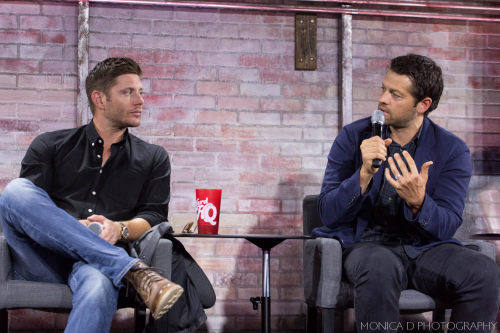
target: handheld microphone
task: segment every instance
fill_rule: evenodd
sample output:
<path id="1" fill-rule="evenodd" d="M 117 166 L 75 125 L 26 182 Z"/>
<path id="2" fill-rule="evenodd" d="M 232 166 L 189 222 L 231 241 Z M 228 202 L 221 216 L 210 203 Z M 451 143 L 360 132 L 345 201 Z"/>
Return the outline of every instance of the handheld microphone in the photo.
<path id="1" fill-rule="evenodd" d="M 102 232 L 103 229 L 101 224 L 97 222 L 93 222 L 88 225 L 88 228 L 92 231 L 97 235 L 99 236 Z"/>
<path id="2" fill-rule="evenodd" d="M 377 136 L 382 137 L 382 131 L 383 125 L 385 121 L 385 117 L 382 111 L 380 110 L 375 110 L 372 115 L 371 117 L 372 129 L 372 136 Z M 372 167 L 375 168 L 379 168 L 381 165 L 381 160 L 379 159 L 374 159 L 372 162 Z"/>

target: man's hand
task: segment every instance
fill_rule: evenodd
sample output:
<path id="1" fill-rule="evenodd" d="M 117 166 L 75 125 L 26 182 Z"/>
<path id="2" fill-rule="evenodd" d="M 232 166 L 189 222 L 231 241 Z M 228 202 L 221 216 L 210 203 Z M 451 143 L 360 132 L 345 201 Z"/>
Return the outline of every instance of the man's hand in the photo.
<path id="1" fill-rule="evenodd" d="M 409 167 L 406 167 L 405 163 L 399 154 L 395 154 L 394 158 L 390 157 L 388 162 L 391 170 L 396 179 L 392 178 L 389 171 L 389 168 L 386 168 L 385 173 L 386 180 L 395 188 L 398 194 L 407 204 L 415 215 L 419 212 L 425 199 L 425 190 L 428 177 L 428 172 L 429 168 L 433 163 L 432 161 L 428 161 L 423 164 L 420 173 L 418 171 L 415 163 L 412 157 L 407 151 L 403 151 L 404 157 Z M 397 165 L 401 171 L 401 175 L 399 172 L 396 166 Z"/>
<path id="2" fill-rule="evenodd" d="M 103 229 L 100 235 L 101 239 L 102 238 L 108 242 L 113 245 L 116 244 L 121 237 L 121 228 L 119 224 L 112 221 L 101 215 L 93 215 L 86 218 L 90 222 L 97 222 L 102 224 Z"/>
<path id="3" fill-rule="evenodd" d="M 373 137 L 363 140 L 360 147 L 363 163 L 360 172 L 360 180 L 361 192 L 364 194 L 373 176 L 380 168 L 373 168 L 372 165 L 374 159 L 379 159 L 382 161 L 386 160 L 387 151 L 387 147 L 392 143 L 392 139 L 389 138 L 384 140 L 378 136 L 373 136 Z"/>

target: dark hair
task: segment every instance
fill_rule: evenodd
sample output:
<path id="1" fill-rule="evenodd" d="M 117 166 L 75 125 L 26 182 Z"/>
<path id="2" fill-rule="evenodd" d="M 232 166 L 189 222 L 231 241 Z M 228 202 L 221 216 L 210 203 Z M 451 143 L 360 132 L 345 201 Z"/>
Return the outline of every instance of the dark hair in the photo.
<path id="1" fill-rule="evenodd" d="M 95 106 L 92 100 L 91 95 L 94 90 L 101 91 L 109 98 L 109 92 L 111 88 L 115 83 L 115 79 L 119 76 L 125 74 L 137 74 L 138 76 L 142 76 L 142 72 L 138 63 L 131 59 L 123 57 L 125 58 L 108 58 L 98 63 L 86 78 L 86 91 L 89 103 L 92 113 L 95 113 Z"/>
<path id="2" fill-rule="evenodd" d="M 434 61 L 427 57 L 421 55 L 411 54 L 398 57 L 392 59 L 390 66 L 390 70 L 399 75 L 405 75 L 409 77 L 413 83 L 410 93 L 416 100 L 416 104 L 426 97 L 432 98 L 432 103 L 428 109 L 424 114 L 425 117 L 432 111 L 437 108 L 443 89 L 442 70 Z"/>

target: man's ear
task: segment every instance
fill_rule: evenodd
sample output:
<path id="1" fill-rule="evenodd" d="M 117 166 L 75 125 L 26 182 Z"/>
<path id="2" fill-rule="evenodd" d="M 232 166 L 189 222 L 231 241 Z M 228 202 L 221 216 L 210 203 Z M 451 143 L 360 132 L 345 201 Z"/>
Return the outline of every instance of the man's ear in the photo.
<path id="1" fill-rule="evenodd" d="M 104 93 L 100 91 L 94 90 L 91 94 L 91 98 L 94 104 L 96 109 L 104 109 L 105 105 L 105 98 L 106 98 Z"/>
<path id="2" fill-rule="evenodd" d="M 432 99 L 430 97 L 426 97 L 419 102 L 418 101 L 417 107 L 417 111 L 419 114 L 423 114 L 428 110 L 432 103 Z"/>

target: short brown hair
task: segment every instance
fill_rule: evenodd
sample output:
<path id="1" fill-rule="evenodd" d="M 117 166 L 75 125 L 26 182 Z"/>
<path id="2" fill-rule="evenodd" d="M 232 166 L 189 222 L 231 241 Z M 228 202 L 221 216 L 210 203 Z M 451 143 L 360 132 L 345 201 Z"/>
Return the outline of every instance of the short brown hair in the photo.
<path id="1" fill-rule="evenodd" d="M 122 58 L 108 58 L 98 63 L 86 78 L 86 84 L 85 82 L 87 96 L 92 113 L 94 114 L 95 110 L 95 106 L 91 98 L 92 92 L 96 90 L 104 93 L 107 97 L 111 88 L 115 83 L 116 76 L 117 77 L 124 74 L 136 74 L 141 77 L 142 75 L 142 71 L 138 63 L 129 58 L 124 57 Z"/>

